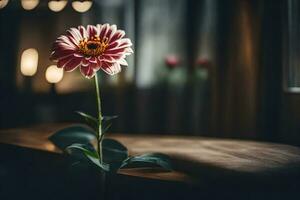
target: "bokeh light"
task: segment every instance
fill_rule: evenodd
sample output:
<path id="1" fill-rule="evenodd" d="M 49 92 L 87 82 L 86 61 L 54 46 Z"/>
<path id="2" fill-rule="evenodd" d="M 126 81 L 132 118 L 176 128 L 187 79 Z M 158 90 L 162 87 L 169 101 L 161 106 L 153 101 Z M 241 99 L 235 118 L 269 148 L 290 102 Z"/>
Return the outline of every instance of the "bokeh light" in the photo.
<path id="1" fill-rule="evenodd" d="M 68 1 L 66 0 L 52 0 L 48 2 L 48 6 L 51 11 L 58 12 L 64 9 L 67 4 Z"/>
<path id="2" fill-rule="evenodd" d="M 50 65 L 47 69 L 45 74 L 46 80 L 50 83 L 57 83 L 61 81 L 63 77 L 63 69 L 61 68 L 59 68 L 55 65 Z"/>
<path id="3" fill-rule="evenodd" d="M 39 3 L 39 0 L 21 0 L 21 4 L 24 9 L 27 10 L 31 10 L 35 8 L 36 8 Z"/>
<path id="4" fill-rule="evenodd" d="M 4 8 L 7 4 L 8 4 L 9 0 L 0 0 L 0 9 Z"/>
<path id="5" fill-rule="evenodd" d="M 21 73 L 25 76 L 32 76 L 36 73 L 38 65 L 38 51 L 36 49 L 32 48 L 31 48 L 24 51 L 23 52 L 21 58 Z"/>
<path id="6" fill-rule="evenodd" d="M 88 11 L 91 7 L 93 3 L 94 2 L 87 0 L 89 1 L 73 1 L 72 4 L 73 9 L 77 11 L 78 12 L 82 13 Z"/>

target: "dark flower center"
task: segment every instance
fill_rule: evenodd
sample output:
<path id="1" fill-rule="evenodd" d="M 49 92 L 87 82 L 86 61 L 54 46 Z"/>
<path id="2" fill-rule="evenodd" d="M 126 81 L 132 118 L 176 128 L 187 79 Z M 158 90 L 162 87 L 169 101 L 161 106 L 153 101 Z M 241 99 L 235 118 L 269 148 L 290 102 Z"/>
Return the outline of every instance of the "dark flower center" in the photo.
<path id="1" fill-rule="evenodd" d="M 87 48 L 93 50 L 93 49 L 97 49 L 99 47 L 99 43 L 98 42 L 94 42 L 92 41 L 87 43 Z"/>
<path id="2" fill-rule="evenodd" d="M 86 38 L 82 40 L 81 40 L 78 46 L 80 52 L 86 56 L 98 56 L 102 54 L 104 52 L 108 45 L 108 38 L 106 38 L 106 37 L 101 40 L 99 37 L 100 36 L 95 36 L 90 38 Z"/>

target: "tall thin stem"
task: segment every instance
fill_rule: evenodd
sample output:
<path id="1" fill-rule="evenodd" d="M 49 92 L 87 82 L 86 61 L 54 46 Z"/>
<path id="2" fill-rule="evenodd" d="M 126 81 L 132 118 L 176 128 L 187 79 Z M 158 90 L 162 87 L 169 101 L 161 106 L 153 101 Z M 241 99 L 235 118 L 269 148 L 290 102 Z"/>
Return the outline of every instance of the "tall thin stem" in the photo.
<path id="1" fill-rule="evenodd" d="M 95 85 L 97 97 L 98 115 L 98 125 L 97 142 L 97 150 L 99 158 L 100 163 L 102 164 L 102 140 L 101 142 L 102 134 L 102 120 L 101 103 L 101 98 L 99 85 L 97 72 L 95 75 Z"/>

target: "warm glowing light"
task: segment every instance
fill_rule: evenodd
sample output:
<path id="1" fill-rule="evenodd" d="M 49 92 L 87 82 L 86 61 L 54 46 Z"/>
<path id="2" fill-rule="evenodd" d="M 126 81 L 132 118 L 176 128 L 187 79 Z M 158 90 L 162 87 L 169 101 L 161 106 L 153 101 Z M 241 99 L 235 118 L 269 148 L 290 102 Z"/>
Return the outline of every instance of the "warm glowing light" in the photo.
<path id="1" fill-rule="evenodd" d="M 67 4 L 68 1 L 66 0 L 52 0 L 48 2 L 48 5 L 49 9 L 55 12 L 58 12 L 64 9 L 64 8 Z"/>
<path id="2" fill-rule="evenodd" d="M 56 65 L 52 65 L 47 68 L 45 76 L 46 76 L 46 80 L 50 83 L 57 83 L 61 81 L 63 77 L 63 70 L 62 68 L 58 68 Z"/>
<path id="3" fill-rule="evenodd" d="M 82 13 L 88 11 L 91 7 L 93 2 L 89 0 L 87 1 L 73 1 L 72 4 L 73 9 L 77 11 L 78 12 Z"/>
<path id="4" fill-rule="evenodd" d="M 38 64 L 38 51 L 36 49 L 32 48 L 31 48 L 24 51 L 23 52 L 21 58 L 21 73 L 25 76 L 32 76 L 36 73 Z"/>
<path id="5" fill-rule="evenodd" d="M 48 142 L 44 144 L 45 149 L 49 151 L 53 151 L 52 152 L 56 150 L 57 149 L 55 145 L 53 143 L 49 142 Z"/>
<path id="6" fill-rule="evenodd" d="M 4 8 L 8 3 L 9 0 L 0 0 L 0 9 Z"/>
<path id="7" fill-rule="evenodd" d="M 39 4 L 39 0 L 21 0 L 21 4 L 24 9 L 27 10 L 31 10 L 35 8 Z"/>

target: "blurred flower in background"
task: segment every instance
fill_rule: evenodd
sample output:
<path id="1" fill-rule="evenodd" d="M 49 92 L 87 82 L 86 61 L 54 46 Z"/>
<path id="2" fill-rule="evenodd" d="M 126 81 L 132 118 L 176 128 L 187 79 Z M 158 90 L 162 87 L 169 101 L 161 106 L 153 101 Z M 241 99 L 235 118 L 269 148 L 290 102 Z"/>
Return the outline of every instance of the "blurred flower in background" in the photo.
<path id="1" fill-rule="evenodd" d="M 177 67 L 179 65 L 180 61 L 178 57 L 174 55 L 168 55 L 167 57 L 166 55 L 165 62 L 166 66 L 171 69 Z"/>
<path id="2" fill-rule="evenodd" d="M 209 59 L 200 57 L 200 59 L 199 57 L 196 61 L 196 66 L 201 68 L 205 68 L 208 69 L 211 63 L 210 63 Z"/>

